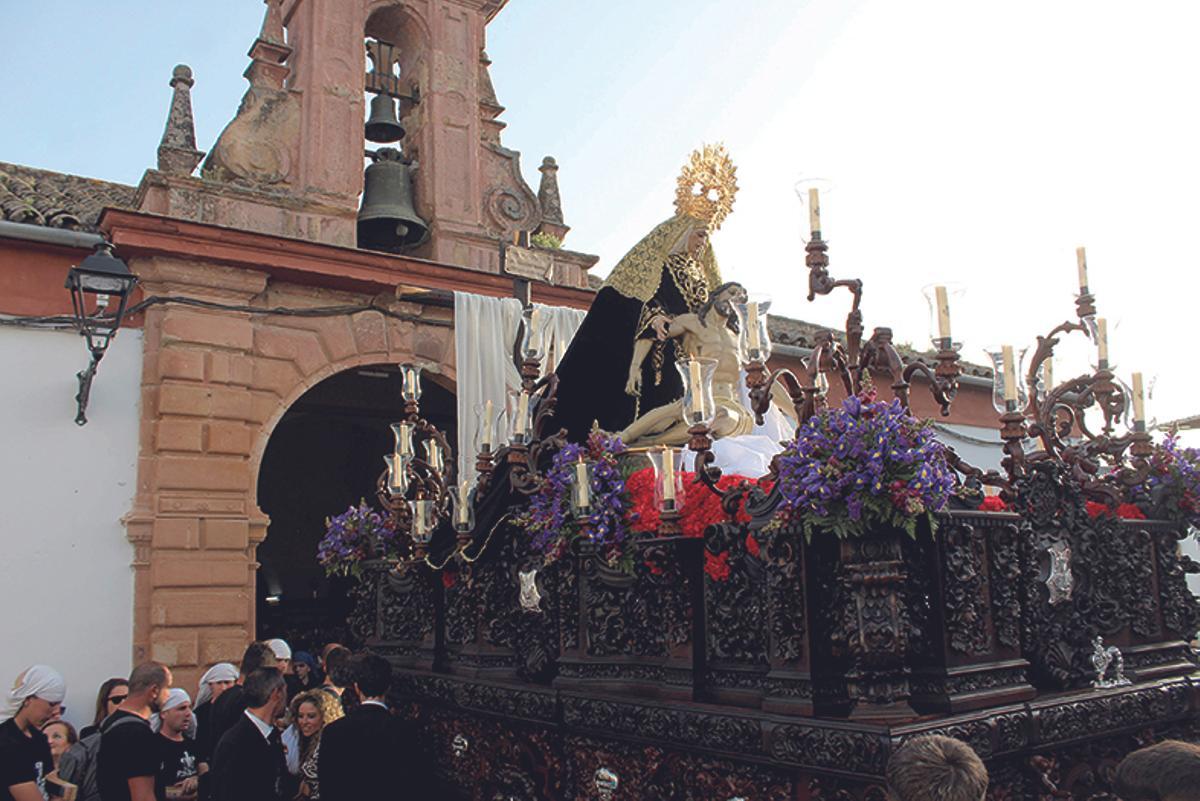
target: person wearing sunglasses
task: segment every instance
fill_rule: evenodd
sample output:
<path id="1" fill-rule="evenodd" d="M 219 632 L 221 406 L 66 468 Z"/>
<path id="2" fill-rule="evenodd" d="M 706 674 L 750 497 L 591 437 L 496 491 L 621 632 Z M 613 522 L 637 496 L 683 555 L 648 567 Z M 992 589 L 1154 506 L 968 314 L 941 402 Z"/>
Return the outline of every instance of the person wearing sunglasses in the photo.
<path id="1" fill-rule="evenodd" d="M 42 801 L 45 797 L 44 791 L 46 776 L 53 771 L 53 760 L 47 738 L 39 729 L 58 713 L 66 693 L 66 685 L 62 676 L 54 669 L 44 665 L 35 665 L 18 675 L 0 710 L 0 801 Z"/>
<path id="2" fill-rule="evenodd" d="M 119 706 L 128 696 L 128 683 L 125 678 L 115 677 L 107 680 L 102 684 L 97 696 L 95 713 L 92 724 L 84 727 L 78 735 L 81 740 L 98 731 L 101 723 L 110 715 L 117 710 Z"/>

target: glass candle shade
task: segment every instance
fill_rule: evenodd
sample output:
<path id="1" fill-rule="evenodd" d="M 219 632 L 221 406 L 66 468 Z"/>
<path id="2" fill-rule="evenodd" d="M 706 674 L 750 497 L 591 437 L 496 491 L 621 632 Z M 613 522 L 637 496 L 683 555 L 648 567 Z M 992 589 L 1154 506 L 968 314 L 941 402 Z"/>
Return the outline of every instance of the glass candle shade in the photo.
<path id="1" fill-rule="evenodd" d="M 418 402 L 421 396 L 421 367 L 410 363 L 401 364 L 402 390 L 402 397 L 407 402 Z"/>
<path id="2" fill-rule="evenodd" d="M 765 363 L 769 359 L 771 351 L 771 341 L 769 336 L 767 315 L 771 302 L 769 298 L 751 295 L 745 303 L 734 304 L 739 326 L 738 344 L 740 361 L 744 364 L 755 362 Z"/>
<path id="3" fill-rule="evenodd" d="M 581 457 L 572 466 L 569 493 L 572 513 L 577 517 L 585 517 L 591 514 L 592 508 L 594 503 L 592 485 L 594 464 Z"/>
<path id="4" fill-rule="evenodd" d="M 821 219 L 822 206 L 827 200 L 833 189 L 832 184 L 828 179 L 805 176 L 795 183 L 794 189 L 803 209 L 805 220 L 802 226 L 802 239 L 806 243 L 811 239 L 813 233 L 818 233 L 822 230 Z"/>
<path id="5" fill-rule="evenodd" d="M 414 455 L 413 442 L 413 424 L 406 422 L 390 424 L 394 437 L 394 455 L 400 459 L 406 459 L 410 458 Z"/>
<path id="6" fill-rule="evenodd" d="M 432 536 L 436 521 L 435 506 L 434 501 L 427 499 L 418 499 L 409 501 L 412 517 L 412 524 L 411 535 L 414 542 L 420 544 L 428 544 Z"/>
<path id="7" fill-rule="evenodd" d="M 406 494 L 408 487 L 406 468 L 406 461 L 393 454 L 383 456 L 387 469 L 387 489 L 391 497 L 396 498 Z"/>
<path id="8" fill-rule="evenodd" d="M 684 502 L 685 486 L 683 479 L 684 452 L 666 446 L 650 450 L 648 454 L 654 470 L 655 478 L 655 504 L 660 511 L 677 511 L 682 508 Z"/>
<path id="9" fill-rule="evenodd" d="M 710 425 L 715 415 L 715 404 L 712 392 L 713 377 L 717 366 L 716 359 L 700 358 L 686 358 L 676 363 L 676 367 L 682 379 L 684 391 L 682 402 L 682 419 L 690 426 L 701 424 Z"/>
<path id="10" fill-rule="evenodd" d="M 927 302 L 929 313 L 929 336 L 933 347 L 938 350 L 959 350 L 962 344 L 954 341 L 951 326 L 951 310 L 962 311 L 966 290 L 965 284 L 953 282 L 944 282 L 923 287 L 922 292 Z"/>
<path id="11" fill-rule="evenodd" d="M 474 508 L 475 492 L 468 481 L 463 481 L 451 488 L 451 496 L 454 528 L 458 531 L 465 532 L 473 530 L 475 523 L 475 512 Z"/>
<path id="12" fill-rule="evenodd" d="M 430 469 L 439 475 L 444 472 L 444 455 L 443 450 L 439 442 L 435 439 L 431 439 L 426 440 L 423 444 L 425 452 L 425 460 Z"/>
<path id="13" fill-rule="evenodd" d="M 998 345 L 985 348 L 993 367 L 993 406 L 998 412 L 1003 413 L 1010 410 L 1017 411 L 1023 410 L 1028 402 L 1028 395 L 1024 380 L 1026 349 Z"/>
<path id="14" fill-rule="evenodd" d="M 521 390 L 510 393 L 508 406 L 509 412 L 509 430 L 510 442 L 515 445 L 526 445 L 532 440 L 532 400 L 528 392 Z"/>
<path id="15" fill-rule="evenodd" d="M 523 358 L 527 361 L 540 361 L 545 354 L 546 330 L 549 315 L 546 310 L 531 304 L 522 311 L 523 332 L 521 342 L 521 351 Z"/>
<path id="16" fill-rule="evenodd" d="M 493 453 L 502 439 L 501 433 L 504 429 L 505 415 L 505 410 L 502 404 L 497 404 L 488 399 L 484 404 L 475 407 L 477 421 L 475 444 L 477 453 Z"/>

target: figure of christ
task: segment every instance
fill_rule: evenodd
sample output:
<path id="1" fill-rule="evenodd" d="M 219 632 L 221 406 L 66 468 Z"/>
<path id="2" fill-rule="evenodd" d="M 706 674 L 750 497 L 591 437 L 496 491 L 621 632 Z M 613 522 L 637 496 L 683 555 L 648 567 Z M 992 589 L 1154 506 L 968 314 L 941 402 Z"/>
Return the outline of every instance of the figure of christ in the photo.
<path id="1" fill-rule="evenodd" d="M 748 434 L 753 428 L 753 415 L 741 404 L 737 389 L 740 378 L 737 318 L 732 304 L 745 299 L 745 290 L 739 283 L 729 283 L 719 286 L 697 313 L 686 313 L 669 320 L 659 316 L 653 326 L 666 340 L 678 340 L 680 349 L 686 356 L 715 359 L 717 363 L 713 379 L 713 394 L 716 410 L 711 427 L 713 439 Z M 688 424 L 683 421 L 682 398 L 659 406 L 642 415 L 620 433 L 622 441 L 629 446 L 682 445 L 688 441 Z M 640 393 L 643 373 L 642 364 L 651 350 L 651 340 L 639 340 L 635 348 L 625 389 L 628 394 L 636 396 Z"/>

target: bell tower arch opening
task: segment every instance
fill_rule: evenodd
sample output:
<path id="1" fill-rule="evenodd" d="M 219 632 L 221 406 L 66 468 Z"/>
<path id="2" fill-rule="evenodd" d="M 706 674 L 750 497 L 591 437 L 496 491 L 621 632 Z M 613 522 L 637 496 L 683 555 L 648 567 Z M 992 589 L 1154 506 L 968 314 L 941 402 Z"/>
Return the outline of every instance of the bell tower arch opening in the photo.
<path id="1" fill-rule="evenodd" d="M 400 369 L 393 364 L 371 364 L 339 372 L 312 387 L 287 409 L 270 435 L 261 462 L 257 482 L 258 507 L 271 518 L 266 538 L 257 548 L 256 637 L 284 637 L 296 649 L 319 648 L 328 641 L 353 642 L 348 623 L 353 579 L 327 576 L 316 558 L 317 546 L 325 532 L 325 521 L 363 500 L 375 505 L 376 480 L 384 468 L 383 456 L 393 448 L 389 424 L 403 418 Z M 422 377 L 421 413 L 456 442 L 456 401 L 453 385 L 443 377 L 425 372 Z"/>

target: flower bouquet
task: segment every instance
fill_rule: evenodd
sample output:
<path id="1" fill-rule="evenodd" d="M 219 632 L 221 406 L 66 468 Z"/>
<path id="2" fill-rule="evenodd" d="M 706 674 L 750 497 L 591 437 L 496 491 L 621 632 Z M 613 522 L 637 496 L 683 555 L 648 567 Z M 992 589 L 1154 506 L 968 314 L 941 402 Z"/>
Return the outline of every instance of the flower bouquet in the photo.
<path id="1" fill-rule="evenodd" d="M 1150 470 L 1146 480 L 1133 493 L 1136 504 L 1152 518 L 1165 519 L 1200 530 L 1200 450 L 1183 447 L 1175 436 L 1168 436 L 1150 457 Z"/>
<path id="2" fill-rule="evenodd" d="M 391 519 L 372 509 L 363 499 L 358 506 L 351 506 L 340 515 L 326 520 L 326 533 L 318 545 L 317 556 L 327 575 L 360 576 L 362 562 L 374 558 L 396 559 L 401 556 L 401 538 Z"/>
<path id="3" fill-rule="evenodd" d="M 796 438 L 779 457 L 779 486 L 783 501 L 783 521 L 802 525 L 807 538 L 815 528 L 827 529 L 840 538 L 860 536 L 878 524 L 896 526 L 915 538 L 918 521 L 924 516 L 934 528 L 934 514 L 945 507 L 955 488 L 955 477 L 945 458 L 944 446 L 936 440 L 931 425 L 908 414 L 897 401 L 878 402 L 871 390 L 811 417 L 799 428 Z"/>

